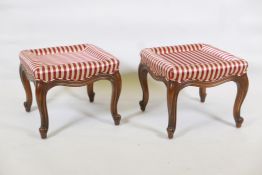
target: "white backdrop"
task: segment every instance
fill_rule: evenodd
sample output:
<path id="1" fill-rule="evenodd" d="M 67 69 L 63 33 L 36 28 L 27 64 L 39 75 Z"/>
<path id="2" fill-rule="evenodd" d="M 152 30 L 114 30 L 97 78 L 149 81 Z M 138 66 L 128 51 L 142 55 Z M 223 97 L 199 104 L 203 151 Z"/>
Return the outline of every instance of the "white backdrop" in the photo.
<path id="1" fill-rule="evenodd" d="M 232 52 L 243 57 L 247 58 L 250 63 L 254 63 L 259 60 L 262 42 L 261 27 L 262 27 L 261 12 L 262 2 L 258 0 L 229 0 L 212 1 L 204 0 L 194 1 L 190 0 L 180 1 L 167 0 L 161 1 L 157 0 L 137 1 L 139 0 L 125 1 L 108 1 L 104 0 L 90 1 L 48 0 L 44 1 L 22 0 L 24 1 L 12 0 L 1 0 L 0 4 L 1 34 L 0 32 L 1 42 L 7 49 L 2 48 L 4 53 L 8 51 L 12 48 L 12 52 L 7 54 L 17 61 L 17 55 L 20 49 L 80 43 L 93 43 L 111 52 L 121 60 L 122 67 L 122 71 L 135 70 L 139 61 L 139 52 L 142 48 L 161 45 L 170 45 L 187 43 L 202 42 L 209 43 L 221 48 Z M 5 57 L 0 58 L 6 61 Z M 12 60 L 10 65 L 14 65 Z"/>
<path id="2" fill-rule="evenodd" d="M 258 161 L 262 162 L 261 148 L 262 144 L 262 124 L 260 108 L 261 91 L 262 47 L 262 0 L 221 0 L 217 1 L 203 0 L 194 1 L 190 0 L 179 1 L 175 0 L 128 0 L 98 0 L 94 1 L 84 0 L 47 0 L 43 1 L 31 0 L 0 0 L 0 7 L 0 93 L 1 97 L 0 106 L 0 175 L 18 174 L 74 174 L 137 174 L 172 174 L 176 173 L 185 174 L 262 174 L 262 168 Z M 139 53 L 142 48 L 155 46 L 201 42 L 210 44 L 244 58 L 249 62 L 250 89 L 242 110 L 246 121 L 242 129 L 236 130 L 233 126 L 231 110 L 235 94 L 235 86 L 229 85 L 224 85 L 208 92 L 207 102 L 205 107 L 197 102 L 198 94 L 196 88 L 187 88 L 180 97 L 181 101 L 179 105 L 177 136 L 171 141 L 167 141 L 165 131 L 167 116 L 165 93 L 165 88 L 160 84 L 150 80 L 151 99 L 146 113 L 139 113 L 138 102 L 141 96 L 141 92 L 137 77 L 137 67 L 139 63 Z M 37 130 L 39 123 L 39 115 L 34 101 L 32 113 L 25 113 L 22 104 L 25 97 L 23 89 L 19 79 L 18 68 L 19 63 L 18 54 L 21 49 L 73 44 L 92 43 L 108 51 L 120 59 L 121 65 L 120 69 L 123 76 L 123 89 L 119 104 L 119 110 L 123 118 L 122 124 L 117 130 L 113 125 L 111 120 L 108 116 L 110 86 L 105 82 L 97 83 L 95 104 L 88 104 L 84 88 L 68 88 L 60 87 L 51 91 L 48 97 L 48 104 L 50 119 L 50 137 L 44 141 L 40 140 Z"/>

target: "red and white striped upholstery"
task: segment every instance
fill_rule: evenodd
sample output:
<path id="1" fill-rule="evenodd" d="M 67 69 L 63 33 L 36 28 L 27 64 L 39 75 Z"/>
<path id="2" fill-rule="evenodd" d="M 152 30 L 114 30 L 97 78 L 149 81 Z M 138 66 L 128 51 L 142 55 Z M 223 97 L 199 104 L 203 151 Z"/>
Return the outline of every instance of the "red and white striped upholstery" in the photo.
<path id="1" fill-rule="evenodd" d="M 149 68 L 155 75 L 164 77 L 168 80 L 180 82 L 183 82 L 191 80 L 207 81 L 211 81 L 221 79 L 221 78 L 233 75 L 237 75 L 239 76 L 247 72 L 248 63 L 243 59 L 237 57 L 231 54 L 206 44 L 191 44 L 189 45 L 184 45 L 161 47 L 149 48 L 141 50 L 141 63 L 146 64 Z"/>
<path id="2" fill-rule="evenodd" d="M 119 68 L 119 61 L 115 57 L 101 49 L 93 45 L 89 44 L 79 44 L 81 45 L 64 46 L 47 48 L 35 49 L 21 51 L 19 55 L 21 64 L 25 67 L 28 73 L 36 79 L 34 80 L 40 80 L 46 82 L 56 80 L 72 80 L 76 81 L 85 79 L 91 77 L 100 73 L 111 74 L 115 73 Z"/>

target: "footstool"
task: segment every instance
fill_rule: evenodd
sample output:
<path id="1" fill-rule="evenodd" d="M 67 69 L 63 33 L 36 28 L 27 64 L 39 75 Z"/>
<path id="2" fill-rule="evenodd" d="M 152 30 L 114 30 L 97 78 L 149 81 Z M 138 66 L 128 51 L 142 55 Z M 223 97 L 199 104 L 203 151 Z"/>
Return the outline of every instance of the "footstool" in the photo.
<path id="1" fill-rule="evenodd" d="M 156 80 L 164 82 L 167 88 L 167 97 L 168 115 L 169 117 L 167 130 L 169 139 L 173 138 L 176 126 L 177 99 L 179 93 L 184 87 L 191 86 L 199 87 L 199 91 L 201 102 L 204 102 L 206 97 L 206 88 L 216 86 L 229 81 L 234 81 L 237 85 L 237 95 L 235 101 L 233 112 L 235 122 L 237 128 L 240 128 L 243 121 L 243 119 L 240 115 L 240 110 L 248 89 L 248 82 L 247 71 L 248 63 L 243 59 L 237 57 L 231 54 L 206 44 L 191 44 L 187 45 L 183 45 L 162 47 L 148 48 L 141 50 L 141 61 L 139 67 L 139 78 L 143 93 L 143 97 L 139 104 L 142 111 L 144 111 L 148 102 L 149 96 L 147 80 L 147 75 L 148 73 Z"/>
<path id="2" fill-rule="evenodd" d="M 46 103 L 46 97 L 48 90 L 57 85 L 74 87 L 83 86 L 87 86 L 87 92 L 90 102 L 93 102 L 94 98 L 93 83 L 98 80 L 110 80 L 112 86 L 111 111 L 115 125 L 119 125 L 121 117 L 117 111 L 117 104 L 121 90 L 121 77 L 119 71 L 119 61 L 114 56 L 95 46 L 90 44 L 81 44 L 77 45 L 55 47 L 25 50 L 21 51 L 19 55 L 20 61 L 20 77 L 26 93 L 26 100 L 24 103 L 25 110 L 29 113 L 32 103 L 32 94 L 30 85 L 30 81 L 34 82 L 35 87 L 36 99 L 41 119 L 41 125 L 39 130 L 42 138 L 46 138 L 48 129 L 48 113 Z"/>

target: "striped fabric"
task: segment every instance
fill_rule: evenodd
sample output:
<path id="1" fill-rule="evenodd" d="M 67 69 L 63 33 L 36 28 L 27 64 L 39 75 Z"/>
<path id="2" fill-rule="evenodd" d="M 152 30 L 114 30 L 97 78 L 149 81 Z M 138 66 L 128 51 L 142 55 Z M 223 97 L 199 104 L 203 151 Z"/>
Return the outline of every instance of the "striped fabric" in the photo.
<path id="1" fill-rule="evenodd" d="M 165 77 L 166 80 L 176 81 L 180 83 L 191 80 L 206 81 L 211 81 L 221 79 L 221 78 L 233 75 L 237 75 L 239 76 L 247 72 L 248 63 L 243 59 L 237 57 L 231 54 L 206 44 L 190 44 L 188 45 L 169 46 L 163 47 L 159 47 L 143 49 L 141 52 L 141 63 L 146 64 L 149 68 L 155 75 Z"/>
<path id="2" fill-rule="evenodd" d="M 21 51 L 19 55 L 21 64 L 25 67 L 28 73 L 37 80 L 47 82 L 55 80 L 72 80 L 76 81 L 85 79 L 91 77 L 100 73 L 112 74 L 119 70 L 119 61 L 115 57 L 99 48 L 93 45 L 89 44 L 79 44 L 81 45 L 64 46 L 47 48 L 35 49 Z"/>

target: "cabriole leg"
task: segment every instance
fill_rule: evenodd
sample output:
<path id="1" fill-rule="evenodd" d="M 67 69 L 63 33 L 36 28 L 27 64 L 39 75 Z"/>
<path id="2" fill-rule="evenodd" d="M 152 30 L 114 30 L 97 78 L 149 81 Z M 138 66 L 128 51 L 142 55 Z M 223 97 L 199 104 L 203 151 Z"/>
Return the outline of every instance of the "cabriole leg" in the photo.
<path id="1" fill-rule="evenodd" d="M 168 115 L 169 117 L 167 131 L 169 140 L 170 139 L 172 139 L 176 128 L 177 103 L 177 99 L 179 94 L 180 88 L 178 83 L 176 82 L 168 82 L 167 85 L 167 97 Z"/>
<path id="2" fill-rule="evenodd" d="M 90 102 L 93 102 L 94 100 L 95 92 L 94 94 L 93 87 L 93 81 L 91 84 L 90 82 L 87 86 L 87 91 L 89 98 Z"/>
<path id="3" fill-rule="evenodd" d="M 145 111 L 146 106 L 148 102 L 149 96 L 148 87 L 147 76 L 148 72 L 146 67 L 142 64 L 139 65 L 138 73 L 139 79 L 142 89 L 143 93 L 143 97 L 141 101 L 139 103 L 140 107 L 142 111 Z"/>
<path id="4" fill-rule="evenodd" d="M 20 77 L 26 94 L 26 101 L 24 103 L 25 110 L 28 112 L 30 111 L 32 103 L 32 93 L 30 83 L 26 76 L 26 74 L 22 65 L 20 64 L 19 70 L 20 74 Z"/>
<path id="5" fill-rule="evenodd" d="M 244 120 L 241 116 L 240 113 L 242 104 L 244 100 L 248 90 L 249 83 L 248 79 L 247 74 L 245 74 L 243 75 L 239 77 L 238 76 L 236 80 L 233 80 L 236 82 L 237 86 L 237 93 L 234 105 L 233 113 L 237 128 L 240 128 Z"/>
<path id="6" fill-rule="evenodd" d="M 120 124 L 121 116 L 122 115 L 118 114 L 117 107 L 117 105 L 121 91 L 122 84 L 121 77 L 120 73 L 118 72 L 117 71 L 114 75 L 114 77 L 111 81 L 112 86 L 112 90 L 111 105 L 111 113 L 114 120 L 115 125 L 119 125 Z"/>
<path id="7" fill-rule="evenodd" d="M 200 87 L 199 90 L 200 100 L 203 104 L 205 102 L 206 96 L 207 95 L 206 92 L 206 88 L 204 87 Z"/>
<path id="8" fill-rule="evenodd" d="M 46 103 L 46 97 L 48 89 L 47 88 L 47 84 L 42 82 L 36 82 L 36 98 L 39 111 L 41 119 L 41 125 L 39 129 L 42 139 L 45 139 L 47 136 L 49 122 L 48 119 L 48 113 Z"/>

